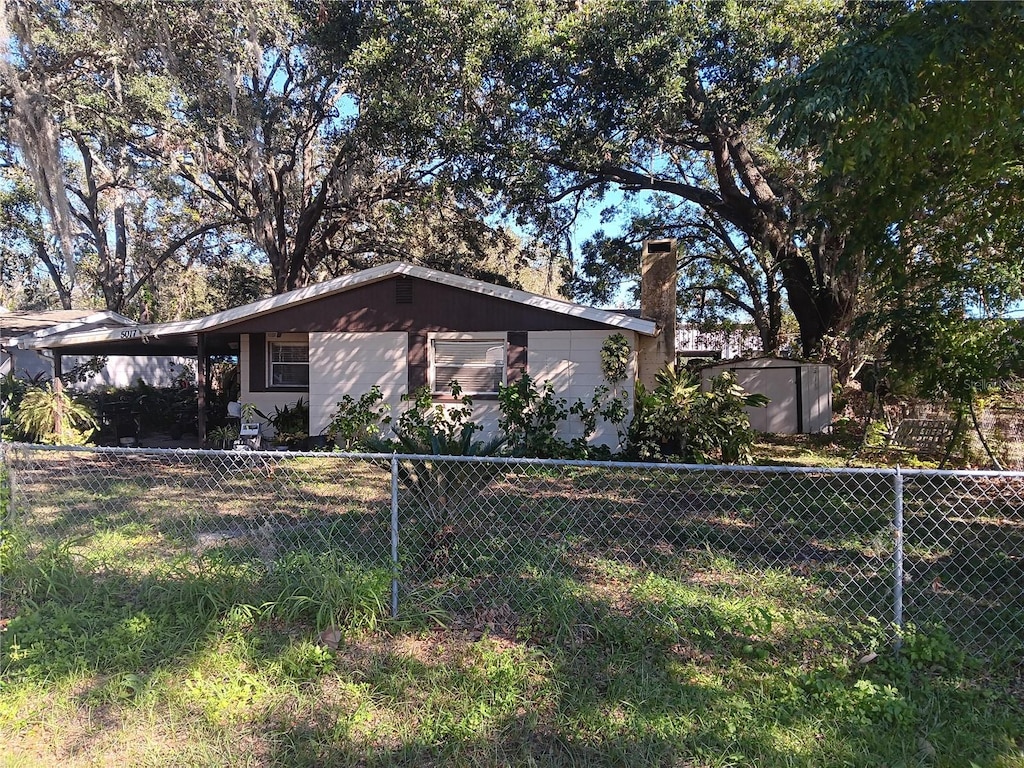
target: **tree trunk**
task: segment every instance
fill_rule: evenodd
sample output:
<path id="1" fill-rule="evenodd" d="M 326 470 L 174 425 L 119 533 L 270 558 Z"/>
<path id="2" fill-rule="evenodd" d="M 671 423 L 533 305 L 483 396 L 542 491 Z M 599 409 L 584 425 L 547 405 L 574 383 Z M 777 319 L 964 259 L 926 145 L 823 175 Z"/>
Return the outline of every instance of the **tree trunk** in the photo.
<path id="1" fill-rule="evenodd" d="M 822 281 L 817 280 L 806 259 L 793 246 L 780 261 L 788 303 L 797 321 L 800 333 L 801 355 L 810 358 L 818 358 L 834 366 L 840 383 L 844 385 L 859 366 L 854 354 L 854 347 L 848 336 L 855 314 L 859 276 L 856 272 L 838 271 Z"/>

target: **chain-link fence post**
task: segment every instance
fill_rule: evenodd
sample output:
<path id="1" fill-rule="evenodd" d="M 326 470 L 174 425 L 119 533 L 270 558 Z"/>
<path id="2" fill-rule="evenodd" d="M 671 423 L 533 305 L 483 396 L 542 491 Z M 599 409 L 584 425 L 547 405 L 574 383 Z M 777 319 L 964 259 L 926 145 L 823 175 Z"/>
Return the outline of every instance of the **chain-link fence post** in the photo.
<path id="1" fill-rule="evenodd" d="M 391 595 L 391 614 L 393 619 L 398 619 L 398 603 L 399 551 L 399 510 L 398 503 L 399 475 L 399 466 L 397 454 L 393 454 L 391 460 L 391 551 L 393 572 L 392 572 Z"/>
<path id="2" fill-rule="evenodd" d="M 0 444 L 0 532 L 8 522 L 8 515 L 11 514 L 11 480 L 9 471 L 8 450 L 6 443 Z"/>
<path id="3" fill-rule="evenodd" d="M 12 519 L 13 514 L 11 502 L 11 481 L 9 465 L 8 449 L 6 443 L 0 443 L 0 547 L 4 546 L 9 527 L 14 523 Z M 0 567 L 0 616 L 5 615 L 4 608 L 5 597 L 4 586 L 4 574 L 7 567 Z"/>
<path id="4" fill-rule="evenodd" d="M 903 627 L 903 590 L 904 568 L 904 506 L 903 489 L 904 479 L 899 466 L 897 466 L 893 478 L 894 502 L 894 540 L 893 561 L 894 571 L 893 600 L 894 623 L 898 630 Z M 896 650 L 900 645 L 900 639 L 897 635 L 896 642 Z"/>

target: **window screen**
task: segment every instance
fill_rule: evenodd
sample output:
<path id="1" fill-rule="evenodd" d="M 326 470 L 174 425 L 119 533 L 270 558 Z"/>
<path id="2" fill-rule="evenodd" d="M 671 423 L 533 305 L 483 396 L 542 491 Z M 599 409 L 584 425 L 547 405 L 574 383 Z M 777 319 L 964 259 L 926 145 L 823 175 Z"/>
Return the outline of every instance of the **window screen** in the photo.
<path id="1" fill-rule="evenodd" d="M 504 340 L 434 340 L 433 359 L 433 392 L 444 394 L 449 393 L 452 380 L 458 382 L 465 394 L 484 394 L 497 393 L 499 384 L 504 384 L 506 352 Z"/>
<path id="2" fill-rule="evenodd" d="M 270 342 L 269 346 L 270 374 L 269 386 L 286 387 L 301 387 L 308 386 L 309 382 L 308 344 L 297 342 Z"/>

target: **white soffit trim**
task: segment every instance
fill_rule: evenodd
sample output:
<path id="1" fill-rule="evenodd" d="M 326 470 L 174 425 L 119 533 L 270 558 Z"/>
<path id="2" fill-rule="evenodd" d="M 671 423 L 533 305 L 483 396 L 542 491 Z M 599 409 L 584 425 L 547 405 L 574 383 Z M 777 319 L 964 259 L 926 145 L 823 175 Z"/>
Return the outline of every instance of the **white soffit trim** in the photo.
<path id="1" fill-rule="evenodd" d="M 59 324 L 49 328 L 38 330 L 29 335 L 39 338 L 65 333 L 78 327 L 100 323 L 114 323 L 120 326 L 137 326 L 137 322 L 127 317 L 113 311 L 103 310 L 80 319 Z"/>
<path id="2" fill-rule="evenodd" d="M 402 275 L 428 280 L 485 295 L 633 331 L 648 336 L 656 336 L 658 331 L 655 323 L 618 313 L 585 306 L 402 262 L 393 262 L 382 265 L 192 320 L 150 325 L 137 325 L 127 329 L 96 330 L 69 334 L 43 344 L 24 337 L 20 339 L 28 348 L 69 346 L 77 344 L 145 338 L 208 332 L 248 319 L 265 315 L 292 305 L 302 304 L 327 296 Z"/>
<path id="3" fill-rule="evenodd" d="M 102 333 L 113 333 L 115 338 L 119 338 L 120 332 L 126 327 L 134 327 L 139 326 L 137 322 L 121 314 L 108 310 L 101 310 L 77 320 L 68 321 L 49 327 L 6 339 L 4 341 L 22 349 L 43 348 L 50 346 L 40 341 L 49 337 L 72 333 L 79 334 Z M 106 324 L 101 328 L 75 332 L 75 329 L 83 326 L 101 324 Z M 117 327 L 109 327 L 114 323 Z"/>

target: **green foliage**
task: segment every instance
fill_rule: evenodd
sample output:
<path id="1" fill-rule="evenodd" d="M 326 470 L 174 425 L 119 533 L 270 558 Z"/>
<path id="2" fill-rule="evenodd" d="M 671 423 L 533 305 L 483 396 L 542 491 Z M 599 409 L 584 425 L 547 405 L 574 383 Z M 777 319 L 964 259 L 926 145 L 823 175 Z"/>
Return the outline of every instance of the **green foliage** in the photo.
<path id="1" fill-rule="evenodd" d="M 403 459 L 398 466 L 399 480 L 413 495 L 422 514 L 413 530 L 418 530 L 417 538 L 422 540 L 421 553 L 426 560 L 440 557 L 445 548 L 446 529 L 465 511 L 460 506 L 468 503 L 475 492 L 489 481 L 490 475 L 487 466 L 455 461 L 445 461 L 444 457 L 489 456 L 496 454 L 506 438 L 500 435 L 486 442 L 472 438 L 482 427 L 472 420 L 473 401 L 469 396 L 463 396 L 458 381 L 453 381 L 450 386 L 452 403 L 436 402 L 429 387 L 422 387 L 403 398 L 409 405 L 392 426 L 401 451 L 413 454 L 437 456 L 437 459 Z"/>
<path id="2" fill-rule="evenodd" d="M 263 414 L 261 413 L 255 404 L 250 402 L 240 404 L 240 421 L 245 422 L 253 422 L 257 417 L 264 418 L 268 418 Z"/>
<path id="3" fill-rule="evenodd" d="M 943 391 L 963 401 L 969 400 L 969 396 L 992 391 L 1009 379 L 1024 372 L 1024 325 L 1018 320 L 998 320 L 969 321 L 944 329 L 936 344 L 946 356 L 946 360 L 939 358 L 938 365 L 932 372 L 932 376 L 918 369 L 927 390 L 934 393 Z M 936 370 L 943 370 L 945 374 L 939 382 L 933 377 Z"/>
<path id="4" fill-rule="evenodd" d="M 18 610 L 3 636 L 4 674 L 30 679 L 86 671 L 134 673 L 155 656 L 194 652 L 201 637 L 215 627 L 231 632 L 232 626 L 251 630 L 256 622 L 286 623 L 293 631 L 332 628 L 344 633 L 361 633 L 378 629 L 389 616 L 390 568 L 372 568 L 353 562 L 335 550 L 290 552 L 274 562 L 271 570 L 228 564 L 217 558 L 202 557 L 136 580 L 98 563 L 83 552 L 80 543 L 62 542 L 27 556 L 19 538 L 4 538 L 9 545 L 0 549 L 5 595 Z"/>
<path id="5" fill-rule="evenodd" d="M 301 397 L 294 404 L 281 407 L 275 406 L 273 415 L 269 416 L 268 420 L 275 430 L 275 440 L 291 447 L 297 447 L 309 437 L 309 407 L 307 401 Z"/>
<path id="6" fill-rule="evenodd" d="M 813 147 L 820 155 L 823 171 L 818 214 L 850 229 L 852 241 L 864 248 L 874 306 L 865 308 L 856 330 L 864 338 L 875 336 L 886 340 L 885 356 L 909 379 L 917 379 L 924 396 L 948 395 L 964 401 L 1022 363 L 1013 323 L 1000 322 L 1024 297 L 1024 262 L 1020 258 L 1024 229 L 1024 209 L 1019 192 L 1024 178 L 1019 161 L 1019 118 L 1024 108 L 1024 72 L 1018 64 L 1024 54 L 1024 11 L 1018 2 L 893 4 L 896 18 L 885 27 L 852 38 L 824 55 L 779 96 L 775 128 L 792 147 Z"/>
<path id="7" fill-rule="evenodd" d="M 168 62 L 159 50 L 157 26 L 163 17 L 135 8 L 70 7 L 53 14 L 38 3 L 7 9 L 11 47 L 16 53 L 0 61 L 5 78 L 20 80 L 19 97 L 11 99 L 10 122 L 19 127 L 3 133 L 11 153 L 24 165 L 36 188 L 37 216 L 44 238 L 27 229 L 23 233 L 51 279 L 63 306 L 70 308 L 72 287 L 93 291 L 110 310 L 146 310 L 146 295 L 177 295 L 177 291 L 154 291 L 157 276 L 167 278 L 165 267 L 193 260 L 207 234 L 226 223 L 206 214 L 207 202 L 175 179 L 176 162 L 163 162 L 153 157 L 153 147 L 145 148 L 142 135 L 182 114 L 179 101 L 175 107 Z M 163 144 L 168 153 L 182 152 L 182 132 Z M 31 113 L 29 106 L 46 93 L 49 108 Z M 70 73 L 64 63 L 71 54 L 82 66 Z M 72 247 L 72 221 L 75 235 L 88 243 L 82 248 Z M 182 25 L 171 22 L 178 35 L 188 35 Z"/>
<path id="8" fill-rule="evenodd" d="M 954 673 L 960 672 L 966 659 L 964 651 L 954 641 L 947 630 L 940 625 L 930 625 L 920 626 L 913 624 L 906 624 L 898 633 L 900 644 L 896 663 L 904 663 L 914 670 L 925 670 L 933 672 Z"/>
<path id="9" fill-rule="evenodd" d="M 390 423 L 389 407 L 384 401 L 383 395 L 379 387 L 375 385 L 357 399 L 345 394 L 338 403 L 324 432 L 333 439 L 337 447 L 346 451 L 369 445 L 368 441 L 379 439 L 381 426 Z"/>
<path id="10" fill-rule="evenodd" d="M 956 296 L 952 282 L 939 283 L 937 279 L 926 286 L 917 281 L 916 286 L 903 283 L 904 290 L 897 294 L 895 285 L 885 294 L 893 299 L 887 309 L 865 322 L 876 322 L 888 330 L 888 350 L 895 375 L 914 392 L 924 397 L 947 398 L 966 404 L 977 396 L 998 388 L 1003 382 L 1024 371 L 1024 326 L 1018 320 L 967 316 L 961 297 Z"/>
<path id="11" fill-rule="evenodd" d="M 11 418 L 17 411 L 23 397 L 30 387 L 30 383 L 16 376 L 12 371 L 0 378 L 0 425 L 1 433 L 5 439 L 17 439 L 18 437 L 11 422 Z M 43 382 L 37 381 L 33 386 L 41 386 Z"/>
<path id="12" fill-rule="evenodd" d="M 463 396 L 459 383 L 453 380 L 450 391 L 454 403 L 436 402 L 428 387 L 422 387 L 402 399 L 410 405 L 401 414 L 392 428 L 403 448 L 409 453 L 448 456 L 487 456 L 495 454 L 504 441 L 503 437 L 495 437 L 489 441 L 473 440 L 473 435 L 484 428 L 471 420 L 473 404 L 471 396 Z"/>
<path id="13" fill-rule="evenodd" d="M 63 388 L 55 389 L 51 383 L 40 387 L 31 387 L 26 390 L 12 419 L 14 430 L 23 438 L 29 441 L 48 444 L 75 445 L 85 444 L 91 437 L 97 426 L 95 417 L 89 405 L 73 398 Z"/>
<path id="14" fill-rule="evenodd" d="M 622 426 L 629 413 L 629 408 L 625 397 L 613 395 L 613 389 L 607 385 L 603 384 L 596 387 L 589 403 L 579 399 L 570 407 L 570 413 L 579 417 L 582 428 L 582 435 L 571 440 L 573 458 L 610 459 L 610 449 L 605 446 L 590 446 L 589 441 L 596 431 L 598 417 L 615 427 L 621 445 L 627 433 Z"/>
<path id="15" fill-rule="evenodd" d="M 79 397 L 96 411 L 108 419 L 131 418 L 133 422 L 137 419 L 142 432 L 170 432 L 194 424 L 198 413 L 197 394 L 193 379 L 188 383 L 183 378 L 177 385 L 168 387 L 153 387 L 140 378 L 133 387 L 112 388 L 83 392 Z"/>
<path id="16" fill-rule="evenodd" d="M 53 299 L 35 284 L 48 276 L 62 305 L 70 309 L 72 288 L 97 297 L 109 308 L 162 321 L 220 309 L 366 266 L 385 239 L 412 260 L 479 274 L 514 272 L 526 262 L 525 255 L 501 261 L 518 249 L 518 239 L 507 227 L 492 227 L 486 200 L 459 199 L 433 174 L 409 173 L 419 165 L 394 148 L 393 136 L 349 106 L 367 97 L 372 85 L 353 68 L 353 52 L 368 35 L 369 20 L 389 15 L 384 6 L 337 4 L 319 11 L 307 4 L 270 0 L 251 6 L 69 6 L 56 13 L 40 2 L 4 6 L 10 53 L 0 61 L 0 80 L 20 83 L 5 99 L 7 130 L 0 132 L 5 157 L 14 158 L 0 170 L 0 250 L 25 278 L 19 286 L 9 267 L 1 277 L 28 300 Z M 309 44 L 314 38 L 332 51 L 331 62 Z M 155 126 L 160 126 L 161 142 L 150 141 Z M 74 236 L 87 242 L 84 248 L 72 248 Z M 244 71 L 248 77 L 226 77 L 222 73 Z M 263 136 L 254 154 L 253 135 Z"/>
<path id="17" fill-rule="evenodd" d="M 63 373 L 61 377 L 66 384 L 83 383 L 92 379 L 105 368 L 108 358 L 104 356 L 90 356 L 83 362 L 75 366 L 69 371 Z"/>
<path id="18" fill-rule="evenodd" d="M 308 623 L 320 630 L 331 628 L 358 631 L 374 631 L 388 617 L 391 574 L 389 569 L 372 570 L 348 560 L 333 548 L 317 554 L 300 551 L 287 554 L 275 564 L 272 587 L 277 593 L 274 598 L 261 606 L 260 610 L 263 616 L 291 624 Z"/>
<path id="19" fill-rule="evenodd" d="M 580 398 L 570 406 L 564 398 L 556 397 L 552 382 L 546 380 L 539 388 L 529 375 L 525 374 L 511 385 L 499 387 L 500 427 L 507 437 L 512 456 L 543 458 L 608 458 L 610 451 L 589 445 L 589 440 L 596 430 L 598 417 L 616 426 L 621 441 L 624 436 L 620 427 L 628 415 L 628 405 L 624 397 L 613 395 L 613 388 L 626 378 L 632 350 L 627 339 L 619 332 L 606 337 L 600 352 L 601 369 L 607 384 L 597 386 L 588 404 Z M 557 431 L 571 414 L 579 417 L 583 433 L 569 441 L 557 437 Z"/>
<path id="20" fill-rule="evenodd" d="M 24 533 L 19 531 L 12 525 L 9 516 L 9 495 L 10 491 L 6 468 L 0 466 L 0 581 L 4 581 L 9 585 L 18 581 L 14 573 L 21 568 L 25 561 L 27 546 L 27 541 Z"/>
<path id="21" fill-rule="evenodd" d="M 626 378 L 628 371 L 629 362 L 632 350 L 626 337 L 620 333 L 615 333 L 608 336 L 603 343 L 600 353 L 602 374 L 609 385 L 614 386 Z"/>
<path id="22" fill-rule="evenodd" d="M 105 765 L 113 754 L 130 754 L 137 764 L 259 763 L 268 753 L 285 765 L 374 763 L 383 745 L 403 744 L 397 763 L 421 764 L 666 765 L 690 762 L 787 768 L 863 764 L 1016 765 L 1023 722 L 1019 682 L 1019 650 L 988 647 L 984 663 L 965 656 L 939 627 L 906 628 L 900 653 L 892 651 L 893 629 L 878 621 L 852 626 L 836 618 L 831 583 L 699 545 L 652 549 L 642 561 L 566 547 L 564 535 L 544 536 L 507 581 L 482 551 L 428 586 L 454 612 L 449 623 L 396 623 L 387 619 L 390 567 L 369 549 L 364 558 L 339 552 L 339 538 L 319 527 L 303 527 L 295 548 L 265 564 L 232 547 L 199 556 L 164 546 L 136 548 L 128 562 L 101 557 L 91 536 L 40 550 L 35 526 L 31 546 L 12 549 L 15 566 L 4 570 L 5 630 L 0 636 L 4 695 L 0 703 L 7 752 L 58 751 L 72 730 L 113 716 L 124 726 L 81 745 L 75 760 Z M 422 596 L 403 586 L 403 616 L 412 616 Z M 480 535 L 478 524 L 462 530 L 454 517 L 453 537 Z M 190 739 L 167 741 L 168 731 L 185 727 Z M 572 512 L 560 502 L 549 508 L 556 518 Z M 460 510 L 488 514 L 481 505 Z M 490 511 L 503 517 L 523 511 Z"/>
<path id="23" fill-rule="evenodd" d="M 231 424 L 225 424 L 210 429 L 208 436 L 211 442 L 223 449 L 230 448 L 239 436 L 240 430 L 238 426 Z"/>
<path id="24" fill-rule="evenodd" d="M 546 381 L 539 390 L 529 374 L 525 374 L 512 385 L 499 387 L 499 426 L 507 438 L 508 448 L 513 456 L 537 458 L 550 458 L 593 459 L 608 458 L 610 452 L 602 446 L 590 446 L 589 441 L 596 430 L 599 417 L 619 428 L 628 414 L 628 407 L 623 397 L 612 397 L 610 388 L 605 385 L 597 386 L 589 404 L 579 399 L 569 407 L 565 398 L 555 397 L 553 383 Z M 557 431 L 571 414 L 579 417 L 582 434 L 567 441 L 557 436 Z"/>
<path id="25" fill-rule="evenodd" d="M 763 395 L 746 393 L 737 383 L 733 374 L 726 371 L 713 379 L 709 391 L 703 393 L 697 375 L 670 365 L 656 375 L 657 387 L 648 393 L 638 384 L 634 417 L 629 429 L 628 452 L 638 459 L 648 461 L 672 460 L 693 463 L 737 463 L 749 461 L 754 435 L 744 408 L 765 406 L 768 401 Z"/>
<path id="26" fill-rule="evenodd" d="M 825 337 L 843 333 L 852 319 L 862 265 L 840 231 L 807 214 L 805 204 L 818 177 L 813 156 L 784 150 L 764 131 L 763 88 L 805 69 L 830 47 L 887 15 L 878 5 L 790 0 L 781 3 L 639 2 L 624 0 L 578 5 L 525 1 L 498 8 L 471 0 L 436 0 L 391 8 L 358 53 L 363 78 L 383 85 L 360 104 L 368 116 L 422 157 L 450 156 L 461 187 L 493 197 L 551 248 L 560 249 L 565 225 L 582 209 L 618 186 L 626 193 L 602 211 L 602 222 L 630 221 L 620 239 L 599 230 L 585 249 L 583 264 L 565 265 L 566 295 L 601 302 L 639 275 L 639 264 L 621 254 L 639 251 L 639 241 L 654 234 L 679 238 L 683 266 L 701 264 L 700 271 L 680 274 L 695 299 L 683 307 L 717 304 L 718 314 L 751 315 L 771 350 L 781 344 L 783 306 L 787 300 L 798 323 L 805 355 L 822 354 Z M 843 347 L 840 355 L 854 358 L 851 348 Z"/>
<path id="27" fill-rule="evenodd" d="M 809 704 L 834 713 L 847 721 L 865 727 L 881 723 L 913 723 L 914 709 L 906 694 L 892 683 L 878 682 L 864 678 L 853 678 L 848 671 L 841 667 L 837 669 L 822 669 L 800 676 L 800 684 Z"/>
<path id="28" fill-rule="evenodd" d="M 827 52 L 779 95 L 774 127 L 791 146 L 810 144 L 821 150 L 826 185 L 842 184 L 840 204 L 860 205 L 846 212 L 874 230 L 907 217 L 924 199 L 939 204 L 937 193 L 956 197 L 924 215 L 939 216 L 966 201 L 960 195 L 980 195 L 972 203 L 986 207 L 1011 195 L 1009 181 L 1019 176 L 1019 165 L 1006 161 L 1020 140 L 1016 122 L 1021 110 L 1024 75 L 1017 65 L 1024 48 L 1024 14 L 1018 3 L 939 3 L 893 7 L 894 17 L 888 24 L 856 36 Z M 886 203 L 879 210 L 863 207 L 872 201 Z"/>
<path id="29" fill-rule="evenodd" d="M 539 390 L 529 375 L 525 373 L 520 379 L 507 386 L 499 386 L 498 398 L 500 411 L 499 426 L 507 438 L 507 447 L 513 456 L 536 458 L 557 458 L 571 455 L 570 445 L 556 435 L 557 431 L 569 414 L 566 400 L 555 396 L 552 383 L 546 380 Z"/>

